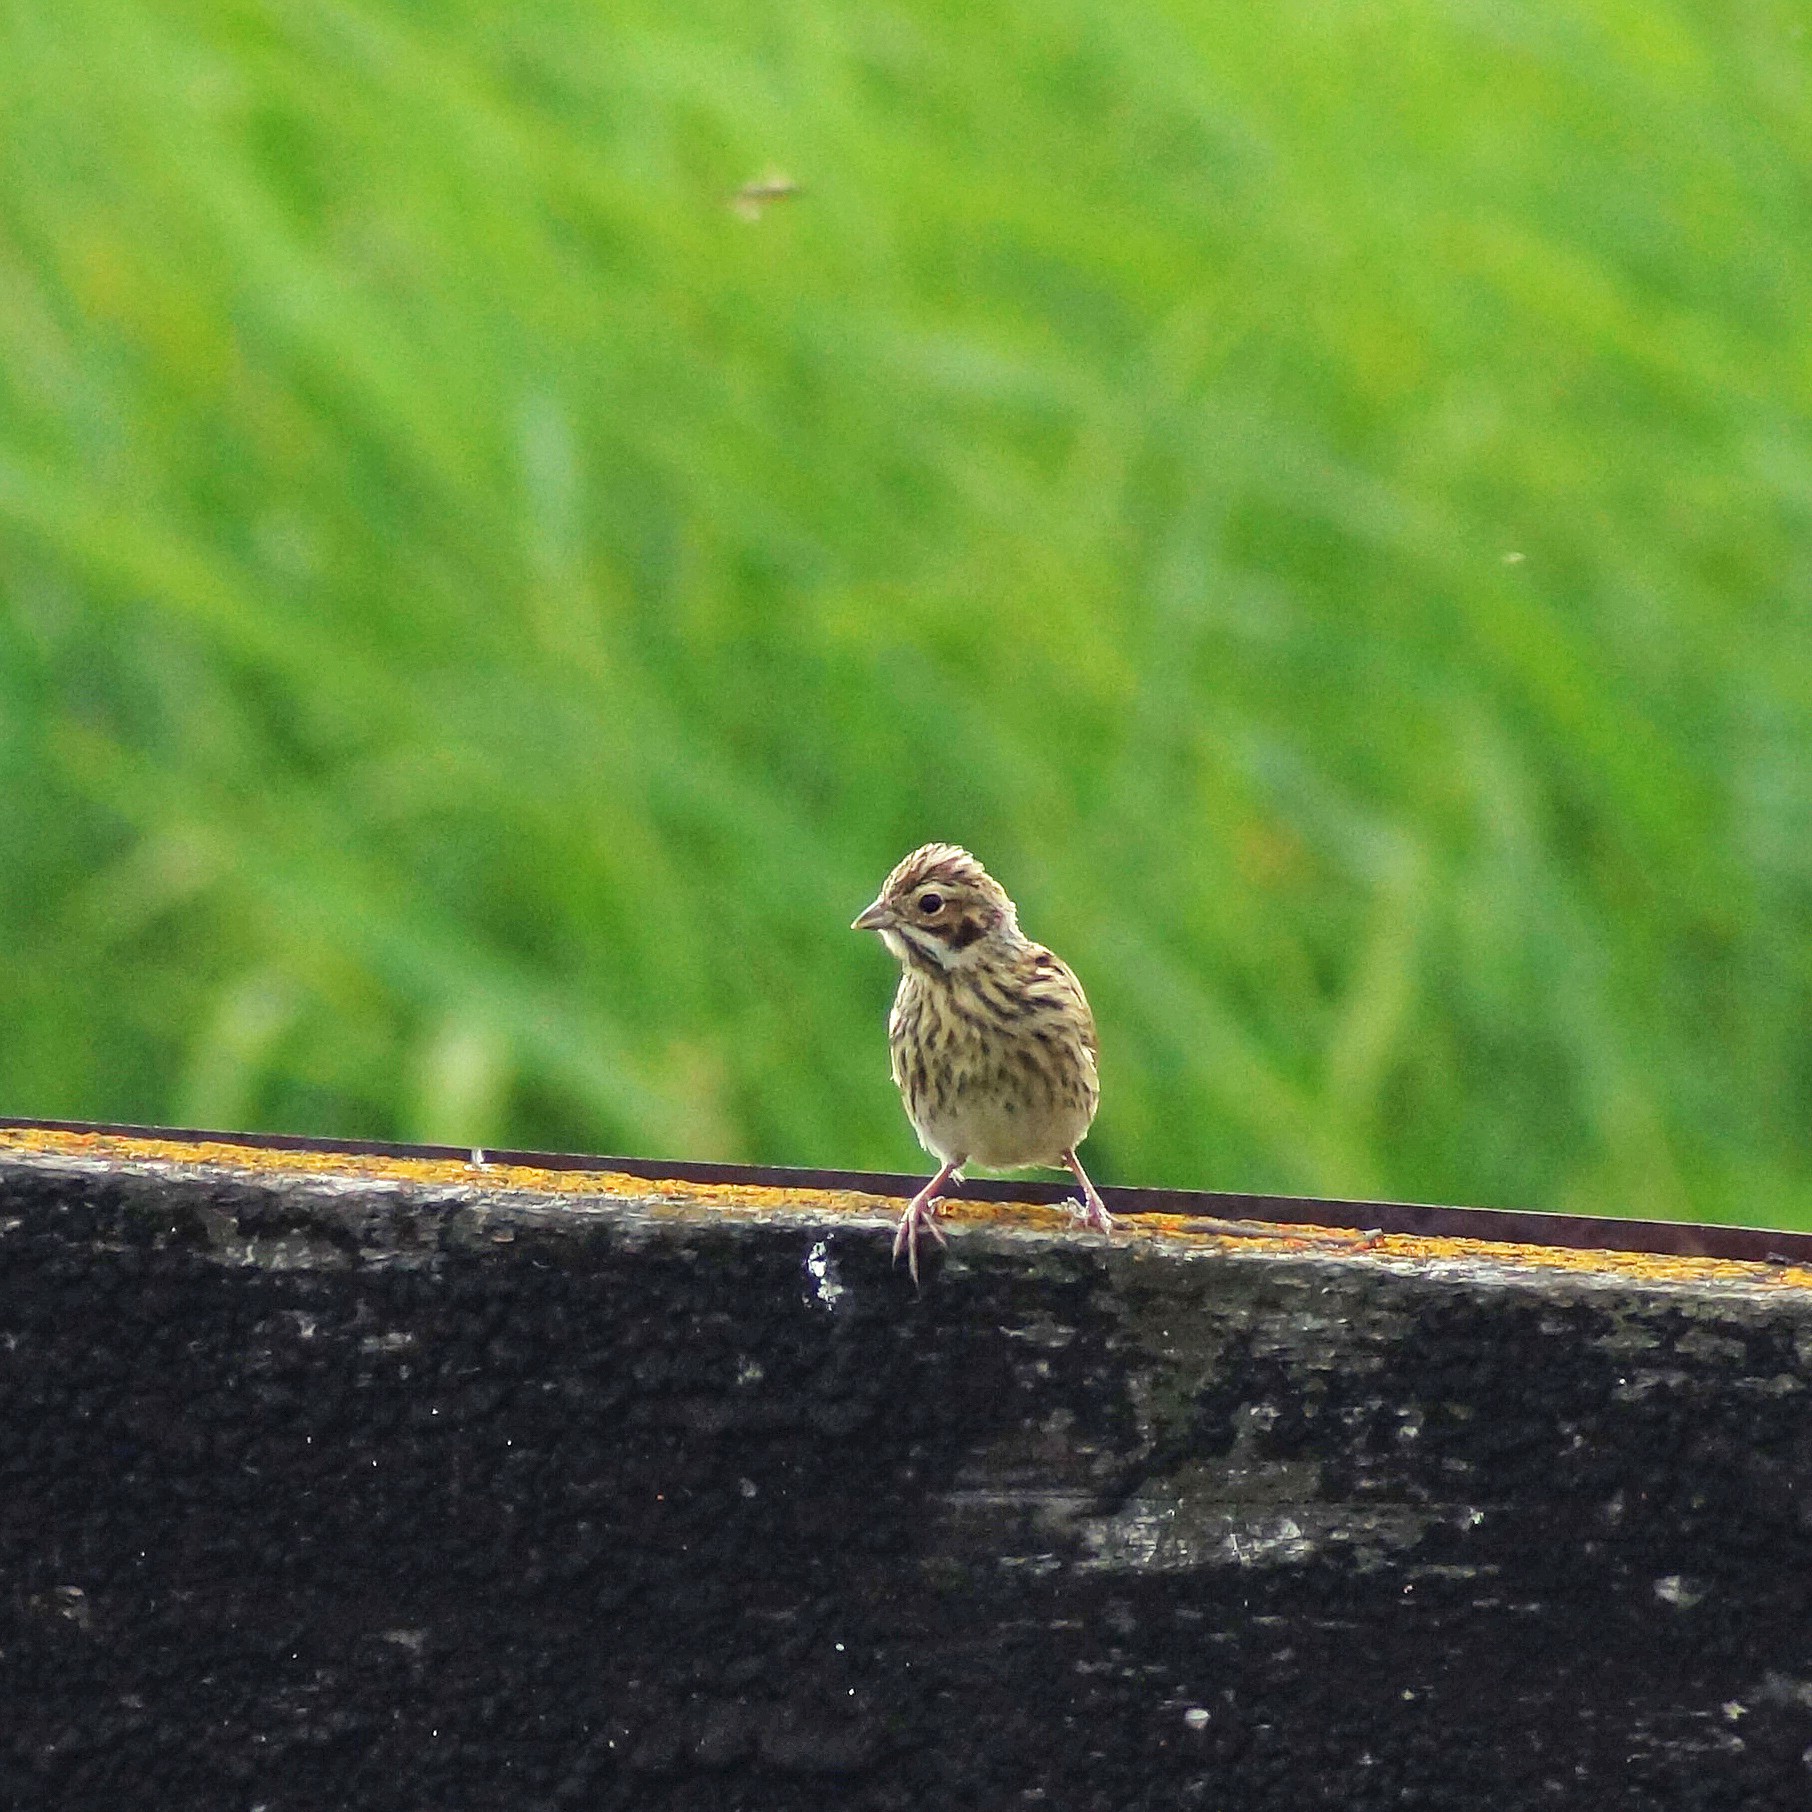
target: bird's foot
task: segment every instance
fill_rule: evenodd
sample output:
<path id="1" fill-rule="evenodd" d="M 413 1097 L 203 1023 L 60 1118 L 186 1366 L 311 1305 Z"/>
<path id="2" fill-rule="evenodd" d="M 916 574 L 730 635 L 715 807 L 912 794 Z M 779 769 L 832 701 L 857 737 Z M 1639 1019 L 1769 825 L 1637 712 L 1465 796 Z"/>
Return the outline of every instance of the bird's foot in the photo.
<path id="1" fill-rule="evenodd" d="M 1113 1222 L 1098 1192 L 1072 1149 L 1062 1154 L 1062 1163 L 1069 1169 L 1082 1190 L 1082 1199 L 1069 1204 L 1072 1213 L 1087 1227 L 1106 1235 L 1112 1232 Z"/>
<path id="2" fill-rule="evenodd" d="M 1097 1194 L 1092 1196 L 1088 1198 L 1072 1198 L 1064 1204 L 1071 1216 L 1084 1228 L 1107 1234 L 1112 1233 L 1114 1222 Z"/>
<path id="3" fill-rule="evenodd" d="M 902 1215 L 893 1243 L 893 1259 L 896 1264 L 903 1252 L 907 1257 L 909 1273 L 915 1286 L 919 1283 L 918 1244 L 920 1231 L 928 1232 L 940 1246 L 947 1246 L 947 1239 L 935 1217 L 941 1198 L 920 1195 L 912 1201 Z"/>

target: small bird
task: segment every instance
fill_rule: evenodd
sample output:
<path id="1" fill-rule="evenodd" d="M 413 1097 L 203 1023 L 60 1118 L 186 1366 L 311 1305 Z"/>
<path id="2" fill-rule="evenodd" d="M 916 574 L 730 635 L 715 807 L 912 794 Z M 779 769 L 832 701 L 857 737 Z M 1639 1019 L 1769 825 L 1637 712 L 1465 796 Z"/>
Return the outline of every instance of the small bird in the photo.
<path id="1" fill-rule="evenodd" d="M 942 1190 L 970 1161 L 992 1168 L 1063 1165 L 1083 1190 L 1076 1209 L 1086 1224 L 1106 1234 L 1113 1222 L 1075 1152 L 1093 1121 L 1099 1098 L 1096 1023 L 1081 985 L 1064 961 L 1020 932 L 1015 904 L 972 854 L 954 845 L 932 842 L 912 852 L 890 873 L 877 899 L 853 920 L 852 929 L 877 932 L 903 969 L 889 1020 L 892 1074 L 918 1138 L 941 1166 L 906 1208 L 894 1240 L 894 1260 L 904 1251 L 915 1284 L 921 1230 L 946 1243 L 935 1218 Z"/>

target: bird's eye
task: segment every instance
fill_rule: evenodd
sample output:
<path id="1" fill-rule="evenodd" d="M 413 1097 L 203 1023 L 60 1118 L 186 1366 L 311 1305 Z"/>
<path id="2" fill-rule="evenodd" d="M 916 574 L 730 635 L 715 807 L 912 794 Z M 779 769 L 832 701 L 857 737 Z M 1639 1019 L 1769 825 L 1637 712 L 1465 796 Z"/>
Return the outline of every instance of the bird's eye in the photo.
<path id="1" fill-rule="evenodd" d="M 935 915 L 943 905 L 943 897 L 935 891 L 927 891 L 920 895 L 917 902 L 919 910 L 926 916 Z"/>

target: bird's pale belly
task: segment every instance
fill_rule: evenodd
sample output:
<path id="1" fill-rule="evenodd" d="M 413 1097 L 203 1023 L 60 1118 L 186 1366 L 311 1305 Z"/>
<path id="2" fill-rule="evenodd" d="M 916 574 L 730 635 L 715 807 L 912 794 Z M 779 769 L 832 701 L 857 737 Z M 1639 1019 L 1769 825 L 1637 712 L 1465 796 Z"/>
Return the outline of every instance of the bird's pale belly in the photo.
<path id="1" fill-rule="evenodd" d="M 1079 1100 L 1016 1099 L 980 1090 L 956 1094 L 922 1117 L 914 1116 L 915 1130 L 925 1148 L 942 1161 L 965 1161 L 991 1168 L 1013 1168 L 1034 1165 L 1056 1166 L 1084 1138 L 1092 1117 L 1092 1105 Z"/>

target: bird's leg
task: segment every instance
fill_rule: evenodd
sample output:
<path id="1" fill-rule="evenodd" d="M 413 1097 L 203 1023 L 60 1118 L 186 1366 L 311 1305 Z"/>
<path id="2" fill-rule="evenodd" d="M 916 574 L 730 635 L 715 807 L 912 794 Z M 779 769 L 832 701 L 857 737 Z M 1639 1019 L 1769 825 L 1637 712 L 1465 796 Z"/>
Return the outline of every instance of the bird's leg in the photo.
<path id="1" fill-rule="evenodd" d="M 1113 1222 L 1096 1189 L 1073 1150 L 1063 1153 L 1062 1161 L 1081 1185 L 1084 1199 L 1073 1206 L 1080 1211 L 1080 1217 L 1085 1224 L 1105 1234 L 1112 1232 Z"/>
<path id="2" fill-rule="evenodd" d="M 946 1160 L 935 1175 L 912 1199 L 902 1216 L 893 1242 L 893 1258 L 896 1264 L 903 1250 L 907 1255 L 910 1275 L 916 1287 L 919 1280 L 917 1252 L 920 1228 L 930 1232 L 940 1245 L 948 1244 L 934 1217 L 940 1192 L 960 1167 L 960 1162 Z"/>

